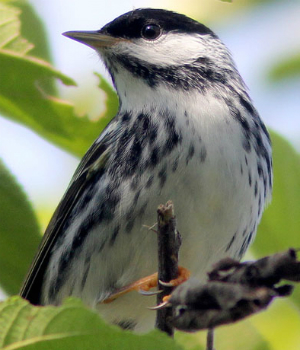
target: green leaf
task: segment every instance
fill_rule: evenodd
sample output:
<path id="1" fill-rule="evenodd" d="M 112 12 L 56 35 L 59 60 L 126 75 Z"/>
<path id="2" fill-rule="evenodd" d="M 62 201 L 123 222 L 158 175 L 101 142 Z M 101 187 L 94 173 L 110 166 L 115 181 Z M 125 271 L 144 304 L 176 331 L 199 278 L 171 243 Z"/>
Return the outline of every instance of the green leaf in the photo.
<path id="1" fill-rule="evenodd" d="M 167 350 L 178 350 L 183 349 L 170 338 L 161 332 L 155 331 L 143 336 L 132 333 L 128 331 L 123 331 L 118 327 L 106 324 L 95 311 L 90 310 L 83 306 L 79 300 L 71 299 L 66 300 L 63 306 L 59 307 L 50 306 L 44 307 L 36 307 L 31 305 L 26 301 L 18 297 L 13 297 L 0 304 L 0 347 L 6 350 L 19 349 L 41 349 L 45 350 L 50 349 L 65 349 L 80 350 L 85 349 L 94 350 L 109 350 L 113 349 L 132 350 L 139 350 L 143 349 L 152 350 L 162 349 Z"/>
<path id="2" fill-rule="evenodd" d="M 21 23 L 21 33 L 23 37 L 24 37 L 32 43 L 34 43 L 34 46 L 31 50 L 30 54 L 33 56 L 38 57 L 47 61 L 50 62 L 52 61 L 52 57 L 50 51 L 50 47 L 48 43 L 47 38 L 46 30 L 44 24 L 35 12 L 34 8 L 26 1 L 22 0 L 13 0 L 13 4 L 19 8 L 20 12 L 19 18 Z"/>
<path id="3" fill-rule="evenodd" d="M 283 79 L 289 78 L 293 78 L 300 75 L 300 53 L 297 53 L 291 57 L 276 64 L 271 70 L 269 74 L 270 79 L 273 81 L 279 81 Z"/>
<path id="4" fill-rule="evenodd" d="M 59 78 L 65 85 L 75 85 L 74 81 L 55 69 L 45 61 L 28 55 L 28 51 L 32 48 L 31 44 L 20 36 L 20 30 L 19 9 L 0 2 L 0 72 L 1 76 L 0 93 L 0 114 L 30 128 L 53 143 L 78 156 L 82 156 L 93 141 L 99 134 L 117 111 L 118 106 L 117 97 L 113 90 L 107 83 L 100 79 L 100 86 L 107 96 L 105 114 L 100 116 L 96 121 L 91 121 L 87 116 L 81 117 L 77 116 L 71 103 L 61 100 L 49 93 L 49 82 Z"/>
<path id="5" fill-rule="evenodd" d="M 291 247 L 299 248 L 300 220 L 300 156 L 288 142 L 278 135 L 273 132 L 271 136 L 273 147 L 274 185 L 272 202 L 266 210 L 258 231 L 257 237 L 252 247 L 252 251 L 256 257 L 260 257 L 273 254 L 287 249 Z M 298 287 L 293 294 L 294 300 L 300 309 L 300 288 Z"/>
<path id="6" fill-rule="evenodd" d="M 29 267 L 41 238 L 37 221 L 32 208 L 25 195 L 20 187 L 0 161 L 0 272 L 0 283 L 2 288 L 9 294 L 15 294 L 19 292 L 22 282 Z"/>
<path id="7" fill-rule="evenodd" d="M 259 232 L 253 246 L 253 250 L 255 254 L 260 256 L 267 255 L 292 247 L 299 248 L 300 218 L 300 180 L 300 156 L 289 143 L 277 134 L 272 133 L 271 137 L 273 145 L 273 157 L 274 179 L 273 197 L 271 203 L 264 213 L 262 221 L 259 227 Z"/>
<path id="8" fill-rule="evenodd" d="M 294 350 L 299 349 L 300 339 L 300 334 L 299 330 L 300 326 L 300 321 L 299 312 L 291 302 L 290 298 L 276 299 L 268 308 L 268 309 L 248 319 L 250 323 L 263 337 L 270 347 L 260 347 L 261 350 L 271 349 L 274 350 Z M 244 335 L 242 338 L 245 342 L 244 333 L 239 333 Z"/>
<path id="9" fill-rule="evenodd" d="M 20 23 L 17 16 L 20 16 L 21 12 L 19 9 L 12 6 L 5 5 L 3 2 L 0 2 L 0 50 L 7 49 L 5 50 L 10 50 L 19 54 L 24 55 L 34 47 L 34 45 L 30 43 L 25 39 L 20 36 Z"/>
<path id="10" fill-rule="evenodd" d="M 50 51 L 50 47 L 47 40 L 45 40 L 47 37 L 43 22 L 40 19 L 35 12 L 33 7 L 26 1 L 22 0 L 12 0 L 15 5 L 20 11 L 19 18 L 21 22 L 21 29 L 20 27 L 22 37 L 24 37 L 29 41 L 34 44 L 32 49 L 29 51 L 32 56 L 38 57 L 52 63 L 52 59 Z M 53 79 L 43 83 L 47 92 L 53 94 L 57 93 L 56 85 Z"/>

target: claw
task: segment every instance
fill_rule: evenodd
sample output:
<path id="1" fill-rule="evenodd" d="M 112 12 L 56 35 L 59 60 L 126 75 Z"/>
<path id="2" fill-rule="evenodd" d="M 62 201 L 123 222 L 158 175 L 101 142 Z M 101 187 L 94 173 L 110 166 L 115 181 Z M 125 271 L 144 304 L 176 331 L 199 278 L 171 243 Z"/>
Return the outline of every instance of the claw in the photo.
<path id="1" fill-rule="evenodd" d="M 139 288 L 138 293 L 145 296 L 149 296 L 156 295 L 162 293 L 162 290 L 151 291 L 147 291 L 142 289 L 140 289 Z"/>
<path id="2" fill-rule="evenodd" d="M 159 282 L 162 286 L 167 287 L 176 287 L 184 282 L 189 279 L 190 275 L 190 271 L 183 267 L 179 266 L 178 268 L 178 272 L 179 274 L 178 278 L 172 280 L 168 282 L 166 282 L 159 280 Z"/>
<path id="3" fill-rule="evenodd" d="M 165 287 L 174 287 L 174 284 L 171 282 L 164 282 L 160 280 L 159 279 L 159 284 Z"/>
<path id="4" fill-rule="evenodd" d="M 167 307 L 171 307 L 171 304 L 167 301 L 164 302 L 156 306 L 152 307 L 148 307 L 148 309 L 153 310 L 159 310 Z"/>

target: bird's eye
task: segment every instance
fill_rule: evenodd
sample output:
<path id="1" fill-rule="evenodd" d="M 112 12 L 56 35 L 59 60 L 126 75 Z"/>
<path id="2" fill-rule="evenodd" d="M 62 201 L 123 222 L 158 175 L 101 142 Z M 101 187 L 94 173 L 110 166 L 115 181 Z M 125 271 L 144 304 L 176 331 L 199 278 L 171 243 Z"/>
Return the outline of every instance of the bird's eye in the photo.
<path id="1" fill-rule="evenodd" d="M 141 34 L 144 39 L 150 40 L 154 40 L 158 38 L 161 34 L 161 29 L 159 25 L 155 24 L 146 24 L 142 29 Z"/>

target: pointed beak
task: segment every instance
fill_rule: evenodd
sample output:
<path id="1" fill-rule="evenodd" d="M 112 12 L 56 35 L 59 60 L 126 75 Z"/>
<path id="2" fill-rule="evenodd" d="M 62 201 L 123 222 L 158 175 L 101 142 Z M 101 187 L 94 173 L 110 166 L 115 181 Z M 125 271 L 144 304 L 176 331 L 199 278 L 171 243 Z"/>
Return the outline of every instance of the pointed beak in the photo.
<path id="1" fill-rule="evenodd" d="M 63 35 L 69 38 L 84 44 L 94 49 L 111 47 L 112 46 L 121 41 L 125 40 L 121 38 L 116 38 L 112 36 L 95 31 L 69 31 L 62 34 Z"/>

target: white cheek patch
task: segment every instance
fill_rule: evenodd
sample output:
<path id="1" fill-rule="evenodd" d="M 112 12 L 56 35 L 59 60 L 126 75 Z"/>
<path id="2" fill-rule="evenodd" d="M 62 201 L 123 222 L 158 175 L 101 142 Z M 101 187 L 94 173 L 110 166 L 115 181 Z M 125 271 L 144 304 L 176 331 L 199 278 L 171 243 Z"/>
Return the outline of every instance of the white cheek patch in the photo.
<path id="1" fill-rule="evenodd" d="M 196 59 L 207 53 L 206 45 L 206 41 L 204 37 L 198 34 L 190 35 L 175 33 L 171 33 L 167 34 L 164 34 L 156 40 L 152 41 L 148 41 L 144 39 L 138 39 L 132 40 L 130 44 L 127 42 L 123 44 L 119 43 L 115 50 L 120 54 L 126 54 L 136 58 L 142 61 L 146 61 L 159 67 L 175 66 L 179 65 L 192 63 Z"/>

